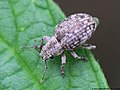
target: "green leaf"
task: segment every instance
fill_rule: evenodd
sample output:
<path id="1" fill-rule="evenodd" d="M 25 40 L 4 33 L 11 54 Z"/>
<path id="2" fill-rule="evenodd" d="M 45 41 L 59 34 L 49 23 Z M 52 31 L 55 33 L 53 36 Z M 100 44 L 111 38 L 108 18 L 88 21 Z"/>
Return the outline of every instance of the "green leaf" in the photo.
<path id="1" fill-rule="evenodd" d="M 46 74 L 45 79 L 43 84 L 40 83 L 41 76 L 43 75 L 44 67 L 44 63 L 40 57 L 39 58 L 39 53 L 33 49 L 20 49 L 21 46 L 31 46 L 35 44 L 33 40 L 40 40 L 42 36 L 47 35 L 48 35 L 52 36 L 54 31 L 55 25 L 57 25 L 61 20 L 65 18 L 64 14 L 63 14 L 58 6 L 51 0 L 0 0 L 0 90 L 86 90 L 94 88 L 109 88 L 105 78 L 101 70 L 99 65 L 94 58 L 90 51 L 83 49 L 76 50 L 78 54 L 81 54 L 89 59 L 89 62 L 78 61 L 71 57 L 67 51 L 67 63 L 65 66 L 65 78 L 60 77 L 60 64 L 61 66 L 60 56 L 56 57 L 55 58 L 54 60 L 50 60 L 48 63 L 49 68 Z M 38 44 L 38 42 L 35 43 Z"/>

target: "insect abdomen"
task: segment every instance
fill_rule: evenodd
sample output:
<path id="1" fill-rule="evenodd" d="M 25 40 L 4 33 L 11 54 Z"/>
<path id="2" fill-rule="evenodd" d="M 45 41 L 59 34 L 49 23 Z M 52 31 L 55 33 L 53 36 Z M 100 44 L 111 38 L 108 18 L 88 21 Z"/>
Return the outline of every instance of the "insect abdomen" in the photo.
<path id="1" fill-rule="evenodd" d="M 70 33 L 67 33 L 61 40 L 61 44 L 63 48 L 68 49 L 73 49 L 77 47 L 84 42 L 90 38 L 92 34 L 91 30 L 90 29 L 89 30 L 90 26 L 88 26 L 86 27 L 81 30 L 77 29 L 79 30 L 74 30 Z"/>
<path id="2" fill-rule="evenodd" d="M 93 17 L 87 14 L 86 14 L 78 13 L 80 14 L 75 14 L 70 16 L 63 21 L 59 24 L 57 26 L 55 30 L 55 35 L 56 39 L 60 42 L 63 48 L 68 49 L 73 49 L 80 45 L 81 44 L 89 39 L 92 35 L 96 28 L 96 22 Z"/>
<path id="3" fill-rule="evenodd" d="M 80 41 L 78 37 L 74 35 L 74 36 L 67 35 L 66 37 L 65 35 L 65 37 L 61 39 L 61 46 L 65 49 L 73 49 L 77 47 L 78 45 L 79 47 Z"/>

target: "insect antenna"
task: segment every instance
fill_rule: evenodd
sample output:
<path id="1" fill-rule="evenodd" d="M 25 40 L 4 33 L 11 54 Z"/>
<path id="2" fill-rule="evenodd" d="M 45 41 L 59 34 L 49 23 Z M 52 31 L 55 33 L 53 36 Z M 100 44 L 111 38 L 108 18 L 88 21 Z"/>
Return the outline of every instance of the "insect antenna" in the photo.
<path id="1" fill-rule="evenodd" d="M 41 38 L 40 45 L 28 46 L 21 46 L 20 49 L 30 48 L 34 48 L 36 51 L 40 52 L 43 46 L 44 46 L 43 42 L 43 38 L 42 40 Z M 36 42 L 36 40 L 33 41 Z"/>
<path id="2" fill-rule="evenodd" d="M 44 82 L 44 78 L 47 70 L 48 68 L 48 66 L 46 60 L 45 61 L 45 67 L 43 75 L 40 81 L 40 83 L 43 83 Z"/>
<path id="3" fill-rule="evenodd" d="M 36 46 L 21 46 L 20 49 L 23 49 L 32 48 L 39 52 L 40 52 L 41 49 L 40 46 L 34 45 Z"/>

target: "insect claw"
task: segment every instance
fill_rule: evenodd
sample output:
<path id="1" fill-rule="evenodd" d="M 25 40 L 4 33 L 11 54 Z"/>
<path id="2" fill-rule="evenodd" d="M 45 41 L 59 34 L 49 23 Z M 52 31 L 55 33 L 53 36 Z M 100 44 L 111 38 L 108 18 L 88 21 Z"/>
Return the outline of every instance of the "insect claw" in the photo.
<path id="1" fill-rule="evenodd" d="M 79 56 L 77 56 L 76 59 L 86 61 L 87 62 L 88 61 L 85 57 Z"/>
<path id="2" fill-rule="evenodd" d="M 85 58 L 86 57 L 81 57 L 82 60 L 87 62 L 89 60 Z"/>
<path id="3" fill-rule="evenodd" d="M 44 80 L 42 79 L 41 78 L 40 83 L 43 84 Z"/>
<path id="4" fill-rule="evenodd" d="M 77 57 L 75 58 L 79 60 L 82 58 L 79 56 Z"/>

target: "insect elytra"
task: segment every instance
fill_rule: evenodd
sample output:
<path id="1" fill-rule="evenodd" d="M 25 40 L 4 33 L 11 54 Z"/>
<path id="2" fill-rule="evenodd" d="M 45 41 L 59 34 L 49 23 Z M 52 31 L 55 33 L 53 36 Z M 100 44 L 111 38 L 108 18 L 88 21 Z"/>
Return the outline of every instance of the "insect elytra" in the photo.
<path id="1" fill-rule="evenodd" d="M 53 36 L 51 37 L 47 36 L 43 36 L 42 41 L 41 39 L 41 44 L 38 46 L 33 46 L 33 48 L 37 50 L 41 48 L 40 55 L 40 56 L 45 63 L 45 68 L 44 73 L 42 77 L 42 81 L 43 81 L 47 68 L 48 67 L 46 62 L 50 59 L 48 58 L 54 58 L 52 57 L 57 56 L 61 54 L 62 54 L 61 59 L 61 74 L 64 78 L 64 66 L 66 63 L 66 56 L 64 52 L 65 50 L 69 50 L 71 55 L 75 58 L 79 60 L 82 60 L 80 59 L 87 61 L 87 59 L 85 57 L 79 56 L 74 52 L 75 48 L 84 47 L 82 48 L 91 49 L 95 49 L 96 47 L 95 45 L 87 44 L 86 41 L 90 39 L 91 35 L 92 36 L 96 29 L 99 23 L 99 22 L 98 18 L 94 17 L 91 16 L 91 15 L 84 13 L 78 13 L 76 14 L 70 15 L 70 16 L 66 18 L 57 25 L 56 24 L 55 31 L 55 32 Z M 44 45 L 43 46 L 43 41 L 47 41 L 48 42 Z"/>

